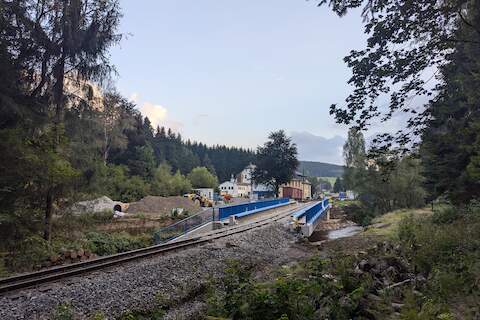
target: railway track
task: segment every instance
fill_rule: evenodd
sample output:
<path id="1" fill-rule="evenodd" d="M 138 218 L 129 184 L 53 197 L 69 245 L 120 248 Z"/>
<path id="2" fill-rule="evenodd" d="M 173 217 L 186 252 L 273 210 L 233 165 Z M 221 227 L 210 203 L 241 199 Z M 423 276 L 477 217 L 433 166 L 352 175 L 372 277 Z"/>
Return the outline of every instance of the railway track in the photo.
<path id="1" fill-rule="evenodd" d="M 30 273 L 26 273 L 2 279 L 0 279 L 0 294 L 39 285 L 77 275 L 106 268 L 127 262 L 166 253 L 173 252 L 209 242 L 218 239 L 261 227 L 289 216 L 295 211 L 301 208 L 304 205 L 297 205 L 285 212 L 281 212 L 275 215 L 254 221 L 248 224 L 216 230 L 201 236 L 169 243 L 157 245 L 113 255 L 102 257 L 91 260 L 51 268 Z"/>

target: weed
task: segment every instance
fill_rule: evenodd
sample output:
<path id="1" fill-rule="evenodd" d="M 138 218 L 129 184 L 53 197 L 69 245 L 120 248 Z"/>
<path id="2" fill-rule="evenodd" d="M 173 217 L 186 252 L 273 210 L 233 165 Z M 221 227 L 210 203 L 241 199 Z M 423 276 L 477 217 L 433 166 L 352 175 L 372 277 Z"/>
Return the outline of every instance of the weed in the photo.
<path id="1" fill-rule="evenodd" d="M 58 305 L 54 311 L 53 318 L 53 320 L 73 320 L 74 314 L 71 305 L 68 303 L 64 303 L 59 305 Z"/>

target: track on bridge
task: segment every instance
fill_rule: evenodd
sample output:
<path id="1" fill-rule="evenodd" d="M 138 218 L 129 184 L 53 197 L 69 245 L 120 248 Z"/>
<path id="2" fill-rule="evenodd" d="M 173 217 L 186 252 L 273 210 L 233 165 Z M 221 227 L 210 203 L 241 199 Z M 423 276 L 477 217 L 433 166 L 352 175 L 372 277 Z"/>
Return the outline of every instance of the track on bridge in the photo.
<path id="1" fill-rule="evenodd" d="M 18 275 L 2 279 L 0 279 L 0 294 L 16 290 L 35 286 L 94 271 L 103 269 L 123 263 L 153 256 L 161 254 L 170 253 L 202 244 L 215 240 L 261 227 L 288 217 L 294 212 L 301 208 L 306 204 L 296 204 L 295 207 L 266 218 L 260 219 L 247 224 L 216 230 L 201 236 L 189 239 L 157 245 L 135 250 L 76 263 Z"/>

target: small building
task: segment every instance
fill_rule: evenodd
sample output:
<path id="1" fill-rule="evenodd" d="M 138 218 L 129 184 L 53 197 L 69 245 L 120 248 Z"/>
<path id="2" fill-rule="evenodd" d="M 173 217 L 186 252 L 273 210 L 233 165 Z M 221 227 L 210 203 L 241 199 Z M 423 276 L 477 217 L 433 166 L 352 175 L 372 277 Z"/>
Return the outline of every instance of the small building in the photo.
<path id="1" fill-rule="evenodd" d="M 252 176 L 255 169 L 255 165 L 249 164 L 239 173 L 234 176 L 232 175 L 231 179 L 220 184 L 219 187 L 221 195 L 229 194 L 234 197 L 248 197 L 257 199 L 274 197 L 275 193 L 271 187 L 261 184 L 257 184 L 253 181 Z"/>
<path id="2" fill-rule="evenodd" d="M 234 179 L 233 175 L 230 181 L 226 181 L 220 184 L 219 186 L 220 194 L 224 195 L 228 194 L 234 197 L 249 197 L 251 193 L 251 184 L 242 182 L 238 182 L 238 179 Z"/>
<path id="3" fill-rule="evenodd" d="M 279 187 L 279 197 L 287 197 L 298 200 L 310 200 L 312 197 L 312 187 L 311 183 L 307 179 L 307 177 L 298 172 L 296 172 L 294 177 L 291 181 Z"/>
<path id="4" fill-rule="evenodd" d="M 236 190 L 235 186 L 235 182 L 232 178 L 232 180 L 226 181 L 220 184 L 219 186 L 220 194 L 224 195 L 228 194 L 234 196 L 234 190 Z"/>

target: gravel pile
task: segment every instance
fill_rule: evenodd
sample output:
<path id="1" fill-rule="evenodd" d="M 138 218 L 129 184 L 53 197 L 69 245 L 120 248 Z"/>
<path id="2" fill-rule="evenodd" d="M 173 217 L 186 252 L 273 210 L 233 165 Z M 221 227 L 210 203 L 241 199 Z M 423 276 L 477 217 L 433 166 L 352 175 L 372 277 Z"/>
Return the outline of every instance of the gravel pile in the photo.
<path id="1" fill-rule="evenodd" d="M 289 263 L 307 255 L 308 250 L 296 244 L 296 237 L 281 224 L 274 224 L 218 240 L 212 243 L 163 256 L 125 264 L 109 269 L 92 273 L 81 277 L 76 277 L 0 297 L 0 319 L 49 319 L 57 305 L 64 303 L 70 303 L 78 319 L 87 319 L 100 310 L 111 319 L 129 310 L 151 309 L 155 303 L 155 296 L 161 294 L 169 299 L 180 300 L 182 296 L 187 296 L 183 304 L 176 307 L 166 316 L 171 319 L 183 314 L 189 319 L 193 319 L 203 312 L 205 306 L 192 296 L 192 292 L 200 291 L 210 277 L 222 276 L 227 260 L 236 259 L 255 265 L 259 272 Z"/>

